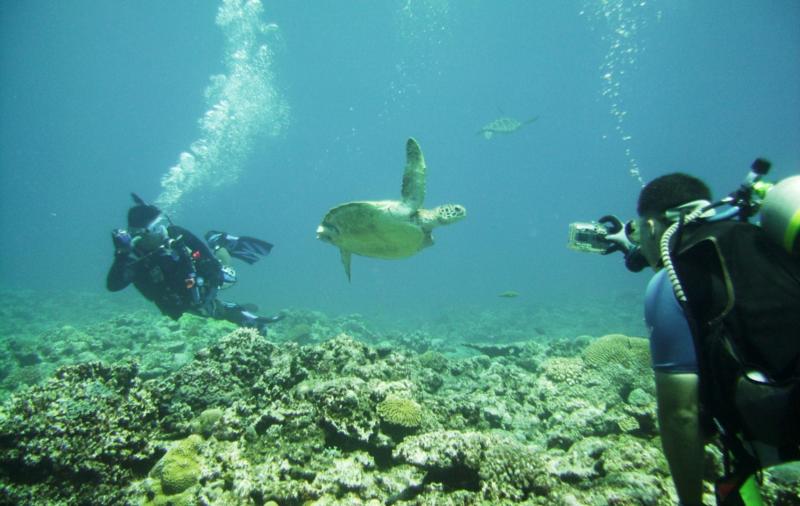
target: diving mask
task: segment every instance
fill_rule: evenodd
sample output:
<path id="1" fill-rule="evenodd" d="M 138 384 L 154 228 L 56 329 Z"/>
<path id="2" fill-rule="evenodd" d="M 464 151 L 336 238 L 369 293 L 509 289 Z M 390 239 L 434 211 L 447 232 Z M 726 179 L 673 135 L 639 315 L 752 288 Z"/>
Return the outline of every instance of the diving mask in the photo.
<path id="1" fill-rule="evenodd" d="M 141 228 L 132 228 L 130 231 L 133 236 L 132 244 L 133 248 L 142 252 L 147 253 L 151 252 L 159 248 L 169 237 L 168 228 L 169 220 L 165 215 L 161 214 L 149 224 L 145 227 Z"/>

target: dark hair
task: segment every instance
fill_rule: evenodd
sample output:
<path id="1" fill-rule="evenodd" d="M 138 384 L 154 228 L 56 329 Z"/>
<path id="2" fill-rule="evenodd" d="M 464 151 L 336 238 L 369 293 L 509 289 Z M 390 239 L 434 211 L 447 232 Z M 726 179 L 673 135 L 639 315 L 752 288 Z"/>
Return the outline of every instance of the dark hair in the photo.
<path id="1" fill-rule="evenodd" d="M 145 228 L 157 218 L 162 212 L 155 206 L 143 204 L 137 204 L 129 209 L 128 214 L 128 228 Z"/>
<path id="2" fill-rule="evenodd" d="M 652 216 L 659 215 L 670 209 L 695 200 L 711 200 L 711 192 L 705 183 L 696 177 L 682 173 L 673 173 L 656 178 L 645 186 L 640 193 L 637 208 L 638 216 Z"/>

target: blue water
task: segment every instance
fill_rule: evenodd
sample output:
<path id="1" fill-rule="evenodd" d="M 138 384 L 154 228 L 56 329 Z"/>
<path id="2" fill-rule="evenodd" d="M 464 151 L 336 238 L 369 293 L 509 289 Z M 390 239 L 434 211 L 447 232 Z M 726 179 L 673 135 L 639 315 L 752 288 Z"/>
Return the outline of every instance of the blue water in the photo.
<path id="1" fill-rule="evenodd" d="M 718 197 L 736 187 L 757 155 L 773 160 L 773 180 L 797 172 L 800 165 L 800 3 L 793 0 L 751 1 L 450 0 L 311 2 L 265 0 L 258 22 L 273 25 L 257 42 L 269 47 L 271 58 L 262 79 L 276 94 L 262 106 L 261 128 L 243 132 L 233 117 L 217 158 L 201 168 L 211 174 L 170 204 L 172 220 L 202 235 L 208 228 L 261 237 L 277 244 L 270 257 L 254 266 L 240 265 L 240 281 L 224 297 L 259 304 L 265 312 L 294 307 L 363 314 L 398 321 L 455 307 L 488 309 L 565 302 L 579 305 L 640 293 L 649 276 L 628 274 L 620 258 L 574 253 L 565 247 L 568 223 L 612 213 L 631 218 L 641 182 L 678 169 L 704 177 Z M 102 292 L 112 253 L 109 230 L 124 226 L 132 190 L 151 202 L 163 196 L 162 178 L 205 132 L 198 122 L 215 102 L 203 95 L 212 75 L 231 73 L 230 38 L 215 21 L 220 5 L 215 2 L 7 0 L 0 4 L 0 288 Z M 398 198 L 403 167 L 405 139 L 411 135 L 420 142 L 428 164 L 426 207 L 452 202 L 468 207 L 465 221 L 435 230 L 436 245 L 407 260 L 391 261 L 354 257 L 349 284 L 334 247 L 316 240 L 315 229 L 328 208 L 348 200 Z M 540 119 L 513 134 L 486 140 L 475 132 L 500 115 Z M 510 289 L 522 293 L 518 299 L 499 299 L 496 294 Z"/>

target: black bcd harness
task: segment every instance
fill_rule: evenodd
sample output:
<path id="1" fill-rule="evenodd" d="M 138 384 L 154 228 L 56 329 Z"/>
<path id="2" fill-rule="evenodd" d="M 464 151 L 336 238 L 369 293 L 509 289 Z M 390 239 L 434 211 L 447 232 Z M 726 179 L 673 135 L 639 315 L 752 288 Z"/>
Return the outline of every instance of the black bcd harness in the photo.
<path id="1" fill-rule="evenodd" d="M 698 361 L 703 412 L 711 416 L 719 427 L 725 449 L 733 455 L 734 466 L 756 471 L 761 465 L 748 446 L 758 442 L 776 448 L 778 461 L 800 460 L 800 259 L 791 256 L 769 239 L 760 227 L 745 222 L 721 221 L 688 224 L 683 231 L 673 262 L 687 298 L 686 307 L 692 329 Z"/>

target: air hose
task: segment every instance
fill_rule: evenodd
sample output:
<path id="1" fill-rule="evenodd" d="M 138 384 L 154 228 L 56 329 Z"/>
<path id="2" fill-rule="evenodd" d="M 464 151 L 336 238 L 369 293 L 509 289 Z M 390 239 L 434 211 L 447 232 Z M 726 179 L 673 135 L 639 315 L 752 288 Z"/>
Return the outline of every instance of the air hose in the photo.
<path id="1" fill-rule="evenodd" d="M 673 235 L 683 226 L 687 225 L 708 212 L 708 207 L 704 206 L 696 209 L 670 226 L 664 233 L 661 238 L 659 247 L 661 259 L 677 299 L 682 303 L 686 303 L 687 299 L 685 295 L 679 279 L 673 265 L 670 253 L 670 241 Z"/>

